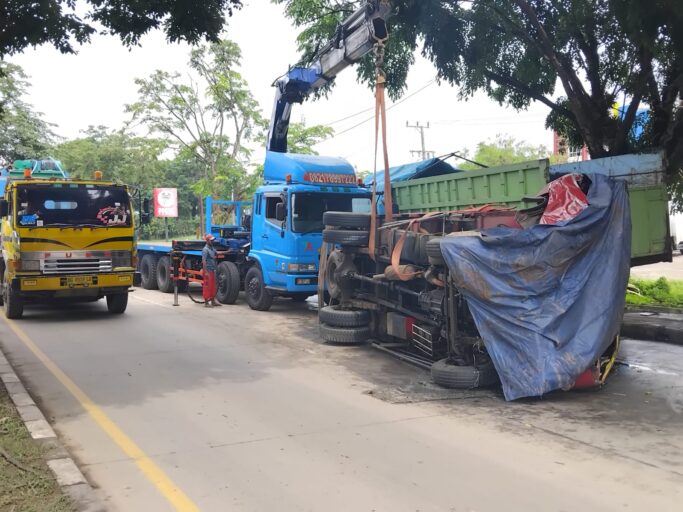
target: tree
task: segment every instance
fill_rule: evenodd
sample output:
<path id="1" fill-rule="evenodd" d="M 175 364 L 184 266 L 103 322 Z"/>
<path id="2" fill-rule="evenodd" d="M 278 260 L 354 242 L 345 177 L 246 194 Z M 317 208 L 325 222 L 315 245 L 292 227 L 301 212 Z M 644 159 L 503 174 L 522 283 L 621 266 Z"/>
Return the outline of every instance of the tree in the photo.
<path id="1" fill-rule="evenodd" d="M 489 167 L 497 166 L 521 162 L 546 158 L 550 157 L 548 148 L 542 145 L 538 146 L 532 146 L 524 142 L 518 141 L 509 136 L 504 136 L 499 134 L 494 138 L 478 144 L 474 155 L 471 159 L 476 162 Z M 457 167 L 464 170 L 472 170 L 481 169 L 481 166 L 467 162 Z M 469 158 L 465 150 L 462 155 Z"/>
<path id="2" fill-rule="evenodd" d="M 226 40 L 191 50 L 189 66 L 201 81 L 201 85 L 190 75 L 184 81 L 179 74 L 157 70 L 148 79 L 136 79 L 139 98 L 137 102 L 126 107 L 133 120 L 145 126 L 153 133 L 162 136 L 178 151 L 181 158 L 194 158 L 201 166 L 204 174 L 192 187 L 199 198 L 209 195 L 241 199 L 248 184 L 245 180 L 250 151 L 244 143 L 256 139 L 266 125 L 258 109 L 258 104 L 252 96 L 245 81 L 237 70 L 241 56 L 239 47 L 233 42 Z"/>
<path id="3" fill-rule="evenodd" d="M 203 36 L 212 41 L 217 40 L 224 23 L 224 13 L 231 15 L 233 9 L 241 7 L 241 0 L 205 0 L 194 2 L 179 0 L 86 0 L 78 6 L 87 5 L 88 9 L 84 17 L 77 13 L 77 1 L 71 0 L 47 0 L 36 2 L 17 0 L 5 0 L 0 5 L 0 18 L 3 24 L 0 33 L 0 57 L 23 51 L 26 47 L 49 43 L 64 53 L 74 53 L 73 40 L 82 44 L 88 42 L 92 34 L 98 31 L 95 24 L 101 25 L 104 33 L 118 35 L 126 46 L 138 44 L 141 37 L 152 29 L 163 28 L 169 42 L 186 41 L 195 45 Z"/>
<path id="4" fill-rule="evenodd" d="M 683 5 L 679 0 L 644 1 L 635 0 L 392 0 L 396 13 L 390 24 L 390 43 L 387 47 L 387 76 L 389 93 L 395 97 L 403 91 L 407 69 L 412 62 L 412 54 L 405 50 L 422 44 L 422 54 L 434 63 L 439 79 L 458 86 L 460 98 L 468 98 L 482 89 L 495 101 L 523 110 L 534 100 L 551 108 L 546 124 L 568 139 L 572 145 L 586 144 L 592 157 L 618 155 L 646 148 L 660 148 L 666 153 L 668 176 L 672 182 L 683 180 L 683 110 L 680 101 L 683 84 Z M 321 42 L 332 36 L 337 23 L 357 6 L 358 2 L 331 0 L 272 0 L 286 5 L 286 13 L 302 30 L 298 40 L 305 61 L 309 62 Z M 373 83 L 373 61 L 369 55 L 358 69 L 360 80 Z M 620 116 L 612 115 L 612 107 L 617 100 L 623 107 Z M 642 123 L 643 135 L 635 139 L 633 127 Z M 649 115 L 637 116 L 638 109 L 649 106 Z M 557 84 L 561 85 L 565 95 L 557 95 Z"/>
<path id="5" fill-rule="evenodd" d="M 314 155 L 318 154 L 313 147 L 331 136 L 335 133 L 333 128 L 321 125 L 315 125 L 307 128 L 303 123 L 291 123 L 289 127 L 288 136 L 288 152 L 301 154 Z"/>
<path id="6" fill-rule="evenodd" d="M 42 119 L 42 114 L 34 111 L 31 105 L 24 101 L 24 97 L 27 93 L 28 85 L 28 78 L 20 66 L 0 60 L 0 159 L 4 159 L 10 162 L 15 159 L 43 158 L 47 150 L 55 137 L 51 130 L 51 125 Z"/>

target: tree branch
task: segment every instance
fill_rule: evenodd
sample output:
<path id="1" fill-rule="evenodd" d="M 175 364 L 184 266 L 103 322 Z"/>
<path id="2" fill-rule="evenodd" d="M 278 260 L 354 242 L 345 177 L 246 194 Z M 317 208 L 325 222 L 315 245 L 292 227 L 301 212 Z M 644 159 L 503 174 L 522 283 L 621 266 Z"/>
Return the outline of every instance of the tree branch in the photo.
<path id="1" fill-rule="evenodd" d="M 524 83 L 512 77 L 502 75 L 490 70 L 484 70 L 484 75 L 488 78 L 495 81 L 500 84 L 507 85 L 544 104 L 553 110 L 570 117 L 574 117 L 573 113 L 570 110 L 555 103 L 543 95 L 535 91 L 530 87 Z"/>

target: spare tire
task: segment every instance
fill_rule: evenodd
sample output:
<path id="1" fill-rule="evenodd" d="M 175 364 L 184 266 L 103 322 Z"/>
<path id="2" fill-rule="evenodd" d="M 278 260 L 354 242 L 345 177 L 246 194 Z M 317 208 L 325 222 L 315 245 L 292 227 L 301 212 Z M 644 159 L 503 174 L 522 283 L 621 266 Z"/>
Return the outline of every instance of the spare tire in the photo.
<path id="1" fill-rule="evenodd" d="M 432 381 L 436 384 L 446 388 L 457 389 L 471 389 L 495 385 L 499 379 L 495 367 L 490 359 L 485 362 L 474 366 L 461 366 L 457 365 L 448 358 L 433 363 L 431 370 Z"/>
<path id="2" fill-rule="evenodd" d="M 369 325 L 370 320 L 370 313 L 366 310 L 342 309 L 338 306 L 326 306 L 319 310 L 319 319 L 321 323 L 334 327 L 356 327 Z"/>
<path id="3" fill-rule="evenodd" d="M 341 212 L 328 211 L 323 213 L 323 224 L 326 226 L 332 226 L 340 228 L 356 228 L 368 230 L 370 226 L 370 214 L 363 213 Z"/>
<path id="4" fill-rule="evenodd" d="M 445 265 L 446 263 L 441 250 L 441 243 L 442 237 L 438 237 L 429 240 L 426 244 L 426 251 L 428 260 L 430 264 L 435 265 Z"/>
<path id="5" fill-rule="evenodd" d="M 342 344 L 358 344 L 366 342 L 371 335 L 369 326 L 351 327 L 337 327 L 331 326 L 321 323 L 319 326 L 320 334 L 324 341 L 331 343 Z"/>
<path id="6" fill-rule="evenodd" d="M 367 246 L 369 243 L 369 231 L 364 231 L 325 229 L 323 232 L 323 241 L 330 243 L 349 246 Z"/>

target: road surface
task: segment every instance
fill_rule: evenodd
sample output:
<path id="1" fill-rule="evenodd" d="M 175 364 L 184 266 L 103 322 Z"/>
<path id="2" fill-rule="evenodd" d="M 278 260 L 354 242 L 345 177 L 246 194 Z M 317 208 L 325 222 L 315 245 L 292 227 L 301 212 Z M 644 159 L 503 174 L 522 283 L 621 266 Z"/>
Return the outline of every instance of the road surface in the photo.
<path id="1" fill-rule="evenodd" d="M 430 384 L 428 374 L 369 347 L 330 347 L 319 343 L 312 305 L 280 300 L 269 313 L 252 312 L 241 297 L 237 305 L 208 310 L 183 298 L 180 307 L 172 308 L 170 295 L 136 289 L 124 316 L 111 317 L 102 302 L 57 309 L 29 307 L 23 320 L 11 323 L 0 319 L 0 343 L 25 383 L 111 511 L 205 510 L 210 511 L 493 511 L 680 510 L 683 496 L 683 347 L 626 340 L 622 358 L 632 366 L 621 365 L 606 387 L 598 392 L 554 393 L 542 399 L 504 403 L 500 391 L 446 391 Z"/>

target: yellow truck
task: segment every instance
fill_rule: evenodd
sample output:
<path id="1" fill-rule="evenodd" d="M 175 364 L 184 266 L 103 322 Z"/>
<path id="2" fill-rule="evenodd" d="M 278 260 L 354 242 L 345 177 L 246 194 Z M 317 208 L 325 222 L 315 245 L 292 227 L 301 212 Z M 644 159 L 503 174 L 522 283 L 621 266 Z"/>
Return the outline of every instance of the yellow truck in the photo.
<path id="1" fill-rule="evenodd" d="M 102 181 L 102 174 L 96 170 L 93 180 L 71 180 L 57 160 L 23 160 L 14 162 L 13 166 L 0 170 L 0 205 L 2 253 L 0 260 L 1 299 L 7 318 L 17 319 L 22 317 L 25 304 L 33 302 L 78 301 L 97 301 L 105 296 L 109 313 L 120 314 L 126 310 L 129 290 L 139 281 L 133 211 L 129 191 L 125 185 Z"/>

